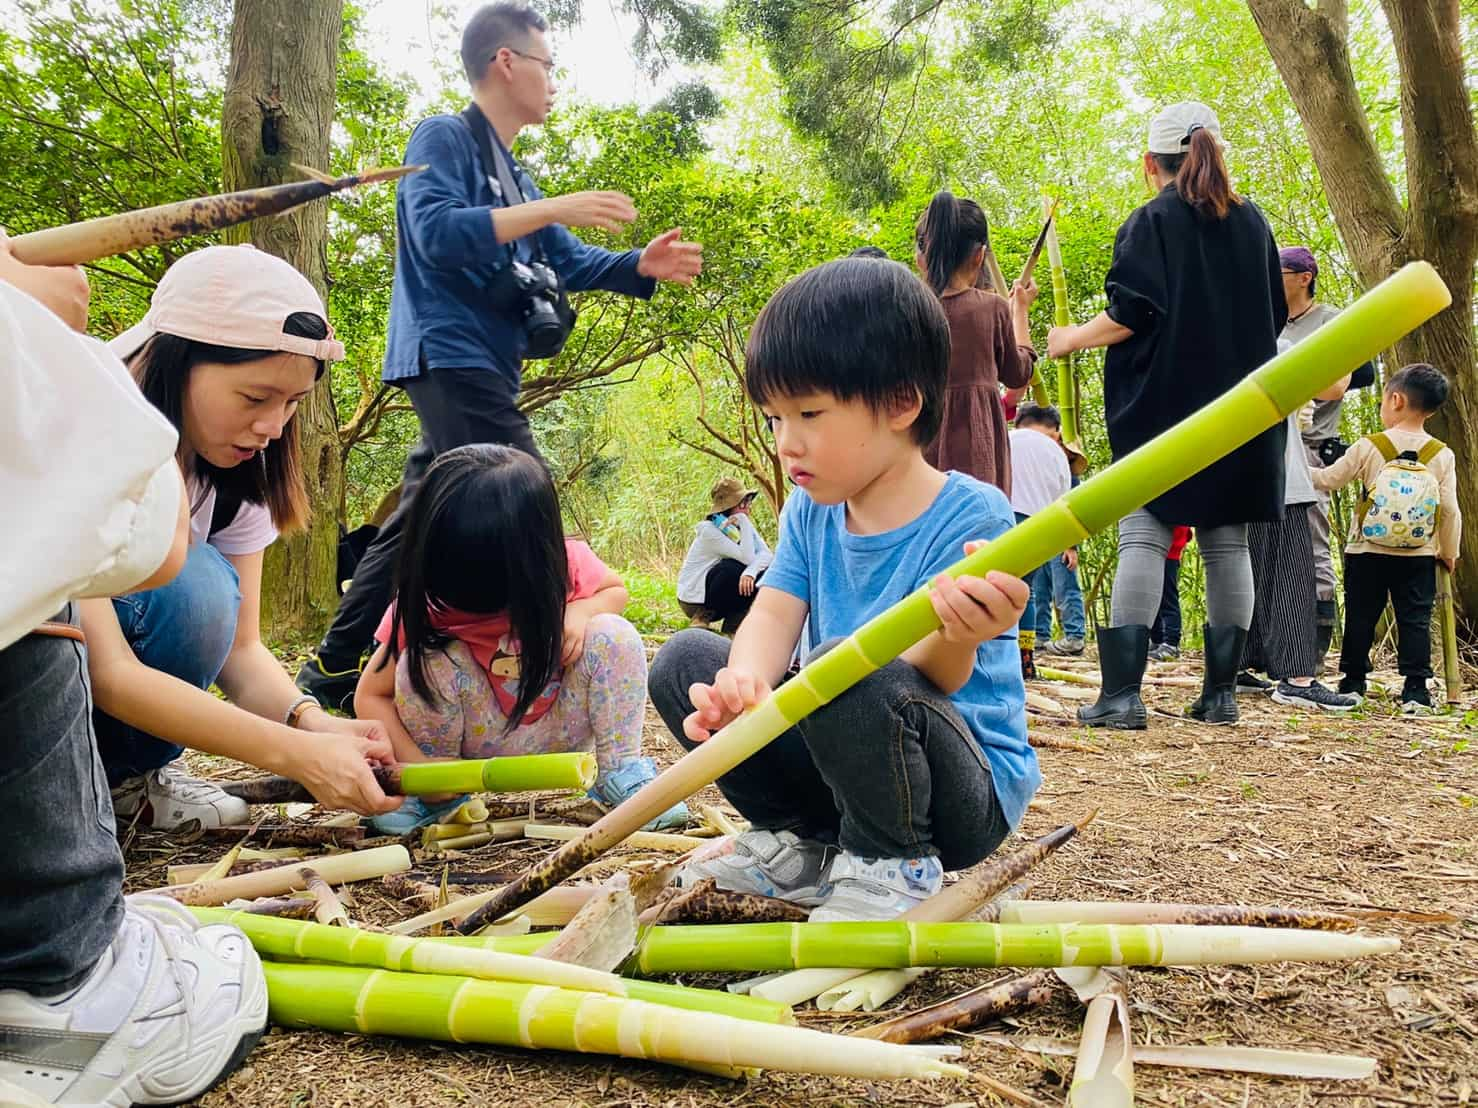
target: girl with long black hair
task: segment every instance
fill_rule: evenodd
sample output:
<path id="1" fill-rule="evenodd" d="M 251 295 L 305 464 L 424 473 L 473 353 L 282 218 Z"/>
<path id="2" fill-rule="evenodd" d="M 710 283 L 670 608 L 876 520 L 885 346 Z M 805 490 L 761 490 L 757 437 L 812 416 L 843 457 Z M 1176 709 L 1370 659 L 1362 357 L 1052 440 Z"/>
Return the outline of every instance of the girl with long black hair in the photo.
<path id="1" fill-rule="evenodd" d="M 445 452 L 430 467 L 408 517 L 397 569 L 395 599 L 376 632 L 377 648 L 356 689 L 355 706 L 359 718 L 385 724 L 400 762 L 580 751 L 594 752 L 599 768 L 591 796 L 604 806 L 616 806 L 657 774 L 652 761 L 639 753 L 646 692 L 646 658 L 640 634 L 620 614 L 629 598 L 621 579 L 583 542 L 565 538 L 556 490 L 542 462 L 514 448 L 480 443 Z M 383 834 L 401 834 L 433 821 L 464 798 L 409 798 L 400 809 L 374 821 Z M 685 824 L 687 809 L 680 803 L 654 820 L 652 827 Z"/>

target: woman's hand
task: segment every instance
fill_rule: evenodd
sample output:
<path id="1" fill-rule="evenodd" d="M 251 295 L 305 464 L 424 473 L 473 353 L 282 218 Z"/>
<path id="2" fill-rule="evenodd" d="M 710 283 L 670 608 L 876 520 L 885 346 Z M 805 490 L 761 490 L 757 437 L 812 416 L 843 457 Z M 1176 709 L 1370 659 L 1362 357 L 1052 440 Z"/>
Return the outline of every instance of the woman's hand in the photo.
<path id="1" fill-rule="evenodd" d="M 20 262 L 12 255 L 8 236 L 0 229 L 0 279 L 24 291 L 40 302 L 74 330 L 85 333 L 90 293 L 88 281 L 82 269 L 76 266 L 37 266 Z"/>
<path id="2" fill-rule="evenodd" d="M 673 228 L 651 240 L 642 252 L 636 269 L 640 276 L 689 286 L 702 270 L 702 244 L 683 240 L 681 228 Z"/>
<path id="3" fill-rule="evenodd" d="M 309 710 L 304 716 L 320 714 L 335 726 L 323 728 L 303 726 L 305 733 L 291 750 L 290 762 L 284 773 L 305 786 L 323 808 L 348 809 L 363 815 L 383 814 L 400 807 L 401 797 L 386 797 L 373 773 L 371 765 L 388 765 L 394 762 L 389 739 L 382 725 L 373 721 L 342 720 Z"/>
<path id="4" fill-rule="evenodd" d="M 754 575 L 746 573 L 739 578 L 738 586 L 738 590 L 741 596 L 747 597 L 751 596 L 755 592 L 756 584 L 756 579 Z"/>
<path id="5" fill-rule="evenodd" d="M 1076 342 L 1078 327 L 1071 325 L 1050 328 L 1047 338 L 1047 350 L 1049 358 L 1058 359 L 1067 357 L 1078 349 Z"/>

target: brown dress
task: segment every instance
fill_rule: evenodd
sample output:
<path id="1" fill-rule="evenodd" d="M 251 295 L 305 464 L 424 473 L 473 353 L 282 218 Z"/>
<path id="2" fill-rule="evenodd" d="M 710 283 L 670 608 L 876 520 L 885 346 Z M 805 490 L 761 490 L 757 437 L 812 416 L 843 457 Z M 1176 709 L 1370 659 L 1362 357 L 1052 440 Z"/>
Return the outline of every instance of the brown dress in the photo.
<path id="1" fill-rule="evenodd" d="M 939 435 L 924 451 L 925 459 L 938 470 L 957 470 L 998 487 L 1009 497 L 1011 488 L 1008 433 L 1000 387 L 1021 388 L 1031 380 L 1035 355 L 1033 348 L 1016 344 L 1008 301 L 992 292 L 972 288 L 942 296 L 942 304 L 950 327 L 951 353 Z"/>

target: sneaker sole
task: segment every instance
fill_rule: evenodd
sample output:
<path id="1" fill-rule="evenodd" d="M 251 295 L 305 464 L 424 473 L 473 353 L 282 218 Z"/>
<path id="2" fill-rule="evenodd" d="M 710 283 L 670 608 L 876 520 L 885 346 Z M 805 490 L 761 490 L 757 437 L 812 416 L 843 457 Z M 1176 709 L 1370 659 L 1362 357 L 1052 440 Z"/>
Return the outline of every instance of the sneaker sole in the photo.
<path id="1" fill-rule="evenodd" d="M 1287 697 L 1275 690 L 1271 695 L 1272 700 L 1284 705 L 1309 708 L 1316 708 L 1332 712 L 1348 712 L 1359 706 L 1359 702 L 1346 706 L 1329 705 L 1294 697 Z"/>

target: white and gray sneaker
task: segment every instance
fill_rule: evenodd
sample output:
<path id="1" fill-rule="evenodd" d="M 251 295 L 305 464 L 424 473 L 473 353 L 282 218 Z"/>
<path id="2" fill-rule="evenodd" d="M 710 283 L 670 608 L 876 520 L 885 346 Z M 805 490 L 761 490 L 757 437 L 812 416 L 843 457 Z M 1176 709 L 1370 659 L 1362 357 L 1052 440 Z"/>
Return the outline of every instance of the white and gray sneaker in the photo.
<path id="1" fill-rule="evenodd" d="M 1360 698 L 1351 694 L 1342 694 L 1328 688 L 1315 679 L 1309 686 L 1298 686 L 1286 680 L 1280 680 L 1271 695 L 1274 701 L 1286 705 L 1320 709 L 1337 712 L 1349 711 L 1359 706 Z"/>
<path id="2" fill-rule="evenodd" d="M 111 791 L 115 815 L 121 820 L 131 820 L 142 812 L 141 821 L 145 826 L 165 830 L 178 828 L 190 821 L 197 821 L 202 828 L 241 825 L 248 820 L 248 805 L 244 800 L 228 795 L 215 785 L 187 776 L 177 761 L 120 783 Z"/>
<path id="3" fill-rule="evenodd" d="M 267 985 L 256 953 L 239 929 L 225 924 L 202 924 L 175 900 L 138 893 L 128 898 L 119 934 L 87 979 L 66 995 L 42 999 L 17 990 L 0 990 L 0 1100 L 62 1105 L 103 1105 L 124 1108 L 132 1104 L 177 1104 L 197 1098 L 238 1066 L 266 1028 Z"/>
<path id="4" fill-rule="evenodd" d="M 814 840 L 801 838 L 790 831 L 750 830 L 730 839 L 715 852 L 701 854 L 682 868 L 675 880 L 680 887 L 690 887 L 711 877 L 721 889 L 778 898 L 811 907 L 822 902 L 831 891 L 825 875 L 838 848 Z"/>
<path id="5" fill-rule="evenodd" d="M 865 859 L 844 851 L 839 854 L 830 871 L 831 893 L 809 916 L 811 922 L 887 920 L 895 918 L 937 893 L 942 885 L 943 869 L 937 856 L 907 859 Z"/>

